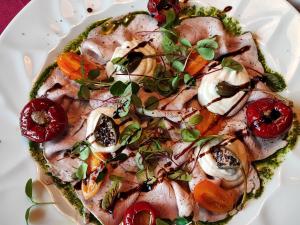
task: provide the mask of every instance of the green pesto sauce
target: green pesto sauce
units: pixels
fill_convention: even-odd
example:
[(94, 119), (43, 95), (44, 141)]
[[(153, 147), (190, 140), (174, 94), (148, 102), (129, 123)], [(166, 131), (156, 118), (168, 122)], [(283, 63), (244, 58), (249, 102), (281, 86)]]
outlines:
[[(254, 165), (258, 172), (262, 184), (260, 190), (255, 193), (251, 193), (247, 195), (247, 200), (258, 197), (261, 195), (266, 184), (272, 177), (275, 171), (284, 159), (286, 154), (293, 149), (297, 141), (298, 135), (300, 135), (300, 123), (295, 116), (292, 129), (289, 132), (286, 138), (288, 145), (268, 158), (254, 163)], [(210, 7), (206, 8), (202, 7), (191, 6), (183, 8), (178, 18), (182, 20), (193, 17), (197, 17), (201, 16), (206, 17), (214, 17), (220, 19), (222, 22), (226, 31), (235, 36), (243, 34), (239, 21), (231, 17), (230, 17), (220, 10), (214, 7)], [(81, 202), (76, 195), (74, 189), (70, 183), (63, 183), (57, 178), (51, 175), (48, 171), (48, 166), (43, 154), (43, 153), (38, 144), (29, 141), (29, 149), (33, 158), (38, 162), (40, 166), (45, 172), (47, 174), (52, 177), (54, 182), (71, 204), (84, 216), (84, 208)], [(112, 32), (120, 25), (126, 26), (133, 20), (135, 15), (140, 14), (149, 14), (146, 12), (133, 12), (117, 20), (113, 21), (109, 19), (98, 21), (92, 24), (74, 40), (69, 43), (64, 49), (64, 52), (72, 51), (78, 53), (80, 45), (87, 37), (90, 31), (98, 26), (102, 26), (102, 31), (108, 34)], [(32, 88), (30, 95), (30, 100), (36, 97), (38, 90), (50, 75), (53, 70), (57, 67), (57, 63), (54, 63), (46, 68), (39, 76)], [(280, 84), (283, 90), (286, 86), (284, 80), (280, 74), (269, 68), (262, 53), (258, 47), (258, 57), (266, 72), (282, 79)], [(229, 216), (223, 220), (214, 223), (204, 222), (196, 222), (195, 225), (207, 224), (214, 225), (224, 225), (233, 217)], [(102, 224), (92, 215), (90, 215), (90, 221), (98, 225)]]

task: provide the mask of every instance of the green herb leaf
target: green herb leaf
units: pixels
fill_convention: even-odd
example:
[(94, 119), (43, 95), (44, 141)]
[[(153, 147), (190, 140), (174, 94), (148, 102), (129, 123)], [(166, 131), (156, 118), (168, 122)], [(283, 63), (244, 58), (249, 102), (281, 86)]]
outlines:
[(164, 152), (160, 143), (158, 140), (152, 139), (150, 143), (151, 144), (140, 146), (139, 151), (142, 154), (153, 153)]
[(184, 129), (182, 130), (181, 131), (181, 136), (183, 141), (188, 142), (192, 142), (196, 140), (197, 140), (198, 136), (199, 138), (200, 133), (201, 132), (195, 129)]
[(81, 85), (78, 93), (78, 96), (80, 99), (87, 100), (90, 98), (90, 92), (89, 88), (85, 85)]
[(188, 47), (192, 47), (192, 45), (189, 40), (186, 39), (186, 38), (183, 38), (179, 39), (180, 43), (185, 46)]
[(222, 135), (218, 135), (220, 136), (208, 136), (200, 138), (196, 143), (196, 145), (201, 147), (202, 146), (208, 142), (212, 141), (213, 140), (218, 138), (222, 138)]
[(156, 90), (156, 84), (154, 80), (150, 78), (146, 77), (144, 77), (144, 79), (142, 81), (144, 90), (148, 92), (155, 92)]
[(159, 104), (159, 100), (158, 98), (154, 96), (150, 96), (146, 101), (145, 104), (145, 108), (148, 110), (153, 110), (157, 108)]
[(29, 225), (29, 224), (30, 210), (36, 205), (33, 205), (31, 206), (26, 210), (25, 215), (25, 220), (27, 225)]
[(163, 27), (166, 28), (168, 28), (172, 26), (176, 19), (176, 15), (174, 10), (173, 9), (169, 9), (168, 11), (167, 9), (166, 16), (166, 22)]
[(187, 219), (183, 217), (180, 217), (175, 219), (175, 224), (178, 225), (186, 225), (190, 223)]
[(132, 104), (139, 108), (143, 107), (142, 106), (142, 101), (141, 100), (137, 95), (133, 94), (132, 93), (131, 100)]
[(189, 118), (188, 124), (191, 126), (194, 126), (199, 124), (203, 119), (203, 116), (199, 114), (196, 114), (194, 115)]
[(139, 84), (135, 82), (131, 82), (128, 84), (131, 84), (132, 92), (133, 94), (137, 94), (140, 88)]
[(208, 39), (204, 39), (197, 42), (197, 47), (200, 48), (204, 48), (217, 49), (219, 46), (215, 39), (216, 38), (206, 38)]
[(221, 63), (222, 67), (225, 68), (223, 67), (229, 68), (236, 71), (237, 72), (239, 72), (243, 70), (243, 66), (241, 64), (230, 57), (226, 57), (228, 58), (224, 58)]
[[(238, 93), (238, 92), (242, 90), (239, 86), (236, 86), (229, 83), (225, 81), (222, 81), (218, 83), (216, 87), (216, 91), (220, 96), (225, 98), (229, 98), (233, 96)], [(249, 86), (250, 88), (250, 84), (249, 82)]]
[(124, 92), (127, 86), (126, 84), (121, 81), (116, 81), (110, 88), (110, 93), (114, 96), (121, 96)]
[(183, 72), (185, 68), (184, 69), (184, 64), (177, 60), (176, 60), (172, 62), (172, 67), (176, 70), (180, 72)]
[(106, 167), (100, 172), (99, 173), (95, 181), (97, 183), (98, 183), (104, 180), (105, 177), (108, 171)]
[(135, 156), (135, 162), (137, 166), (140, 170), (143, 170), (144, 168), (143, 162), (143, 158), (141, 154), (138, 152), (137, 152)]
[(32, 178), (31, 178), (26, 182), (25, 189), (25, 193), (28, 198), (29, 198), (31, 202), (34, 202), (32, 198)]
[(195, 85), (195, 79), (187, 73), (185, 74), (184, 75), (184, 82), (186, 85), (191, 86)]
[(189, 182), (192, 178), (192, 177), (188, 172), (181, 170), (176, 170), (178, 171), (174, 171), (172, 174), (168, 175), (168, 179), (169, 178), (173, 180), (176, 180)]
[(213, 49), (209, 48), (208, 48), (201, 47), (197, 48), (197, 51), (199, 54), (200, 55), (205, 59), (207, 60), (211, 60), (214, 59), (215, 53)]
[(268, 87), (273, 91), (275, 92), (279, 92), (283, 91), (286, 87), (286, 85), (285, 81), (281, 75), (277, 73), (267, 73), (263, 75), (264, 78)]
[(111, 187), (109, 189), (105, 194), (103, 199), (101, 203), (101, 208), (105, 210), (107, 210), (111, 205), (115, 199), (118, 193), (120, 185), (120, 182), (118, 181), (112, 181)]
[(169, 225), (172, 224), (162, 219), (158, 218), (156, 220), (156, 225)]
[(117, 57), (111, 60), (111, 62), (115, 65), (125, 65), (128, 61), (129, 60), (125, 57)]
[(107, 162), (111, 162), (122, 161), (120, 162), (127, 160), (128, 159), (128, 155), (124, 153), (121, 153), (117, 155), (117, 156), (113, 158), (108, 160)]
[(126, 145), (131, 144), (135, 142), (140, 138), (142, 133), (142, 129), (139, 123), (135, 122), (127, 126), (121, 134), (120, 137), (120, 142), (122, 146)]
[(88, 78), (92, 80), (95, 80), (98, 76), (99, 78), (100, 72), (100, 70), (98, 69), (92, 69), (94, 70), (90, 70), (88, 74)]
[(171, 82), (173, 90), (177, 90), (179, 85), (180, 79), (179, 75), (176, 75), (176, 76), (172, 78)]
[(84, 162), (82, 162), (82, 164), (77, 168), (79, 169), (77, 169), (75, 174), (78, 179), (81, 180), (85, 179), (86, 178), (86, 174), (88, 166), (88, 164)]
[(160, 94), (164, 96), (169, 96), (173, 91), (172, 85), (170, 81), (170, 79), (164, 78), (159, 80), (158, 80), (156, 84), (157, 89)]
[(91, 151), (90, 148), (91, 147), (86, 146), (80, 153), (79, 159), (80, 158), (82, 160), (87, 160)]

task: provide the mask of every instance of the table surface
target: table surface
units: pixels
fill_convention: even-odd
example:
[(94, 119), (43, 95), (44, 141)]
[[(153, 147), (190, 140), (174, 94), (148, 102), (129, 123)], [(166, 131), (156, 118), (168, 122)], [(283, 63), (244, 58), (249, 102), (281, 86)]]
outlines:
[[(1, 17), (0, 24), (0, 35), (2, 32), (6, 27), (9, 23), (14, 17), (30, 0), (2, 0), (0, 6), (0, 13)], [(287, 0), (292, 4), (300, 11), (300, 0)], [(100, 1), (102, 0), (98, 0)]]

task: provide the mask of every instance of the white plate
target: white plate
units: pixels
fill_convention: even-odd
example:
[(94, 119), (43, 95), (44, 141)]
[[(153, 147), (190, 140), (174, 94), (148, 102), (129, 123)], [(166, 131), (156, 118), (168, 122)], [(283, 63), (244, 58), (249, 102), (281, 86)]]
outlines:
[[(91, 22), (111, 16), (115, 16), (139, 9), (145, 9), (146, 1), (142, 0), (100, 0), (56, 0), (46, 1), (32, 0), (13, 21), (3, 33), (0, 38), (0, 66), (1, 70), (0, 83), (0, 151), (0, 220), (2, 225), (17, 224), (25, 224), (24, 218), (25, 210), (30, 204), (24, 193), (24, 187), (26, 180), (30, 177), (37, 178), (35, 166), (28, 153), (26, 141), (20, 135), (18, 122), (19, 112), (27, 101), (32, 79), (47, 65), (53, 61), (58, 53), (67, 42), (78, 35)], [(298, 110), (300, 103), (299, 95), (300, 75), (300, 17), (297, 11), (284, 0), (217, 0), (201, 0), (201, 4), (223, 8), (229, 5), (234, 7), (230, 14), (240, 20), (245, 30), (250, 30), (256, 33), (268, 63), (272, 68), (284, 74), (289, 88), (283, 94), (293, 100)], [(261, 199), (249, 202), (246, 208), (231, 220), (230, 224), (280, 225), (285, 224), (291, 225), (300, 223), (300, 215), (298, 207), (300, 200), (300, 145), (294, 151), (288, 154), (287, 158), (267, 187)], [(70, 219), (62, 215), (52, 206), (46, 206), (35, 211), (32, 216), (32, 224), (49, 225), (60, 225), (75, 224)], [(41, 185), (36, 184), (38, 198), (43, 200), (49, 198)], [(89, 15), (86, 11), (87, 6), (94, 8), (94, 13)]]

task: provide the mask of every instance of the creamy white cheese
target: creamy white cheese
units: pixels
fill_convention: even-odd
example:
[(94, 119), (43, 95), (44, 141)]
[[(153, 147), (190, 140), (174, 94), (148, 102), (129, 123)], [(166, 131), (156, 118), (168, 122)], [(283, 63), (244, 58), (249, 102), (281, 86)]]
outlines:
[(113, 117), (113, 112), (114, 114), (115, 109), (110, 107), (99, 107), (91, 112), (88, 117), (87, 122), (87, 129), (86, 136), (91, 144), (91, 150), (94, 152), (103, 152), (110, 153), (115, 151), (121, 147), (121, 146), (119, 143), (119, 142), (115, 145), (109, 146), (107, 147), (102, 145), (95, 141), (95, 136), (90, 134), (94, 134), (93, 133), (100, 117), (103, 114), (109, 117)]
[[(113, 65), (112, 60), (116, 58), (123, 57), (127, 54), (139, 44), (139, 42), (135, 40), (131, 40), (133, 41), (128, 41), (124, 42), (121, 46), (116, 48), (113, 54), (111, 61), (108, 62), (106, 66), (106, 71), (108, 75), (108, 76), (112, 76), (116, 79), (114, 80), (119, 80), (124, 82), (131, 81), (135, 81), (139, 80), (143, 78), (142, 76), (133, 76), (136, 75), (140, 75), (153, 76), (156, 66), (157, 62), (156, 61), (156, 57), (150, 57), (142, 59), (140, 63), (137, 67), (131, 74), (132, 75), (115, 75), (119, 73), (124, 73), (124, 71), (121, 71), (121, 67), (117, 64)], [(156, 54), (155, 50), (148, 44), (143, 47), (133, 50), (136, 52), (140, 52), (144, 54), (144, 56), (148, 56)]]
[(221, 96), (217, 92), (217, 86), (219, 82), (225, 81), (232, 85), (238, 86), (246, 83), (250, 81), (249, 76), (245, 68), (240, 72), (236, 72), (236, 71), (225, 67), (221, 69), (218, 67), (214, 69), (219, 70), (209, 74), (205, 75), (202, 79), (200, 85), (198, 89), (198, 99), (200, 104), (207, 107), (209, 111), (220, 115), (224, 115), (226, 113), (236, 104), (238, 105), (234, 107), (234, 109), (226, 116), (231, 116), (238, 112), (244, 105), (248, 99), (249, 95), (244, 97), (242, 101), (241, 101), (237, 104), (237, 103), (240, 99), (240, 98), (246, 93), (242, 90), (238, 92), (233, 96), (228, 98), (223, 98), (220, 100), (213, 103), (212, 102)]
[[(233, 184), (243, 180), (243, 173), (241, 168), (231, 169), (222, 169), (218, 167), (215, 159), (211, 153), (209, 153), (210, 149), (214, 146), (219, 144), (225, 140), (231, 139), (232, 137), (226, 136), (223, 138), (217, 138), (204, 145), (200, 150), (200, 147), (197, 148), (196, 154), (201, 154), (207, 152), (209, 152), (203, 156), (198, 158), (198, 162), (205, 173), (211, 176), (231, 182)], [(236, 155), (245, 171), (248, 170), (248, 157), (245, 145), (241, 141), (237, 139), (230, 143), (230, 142), (225, 146), (232, 152)]]

